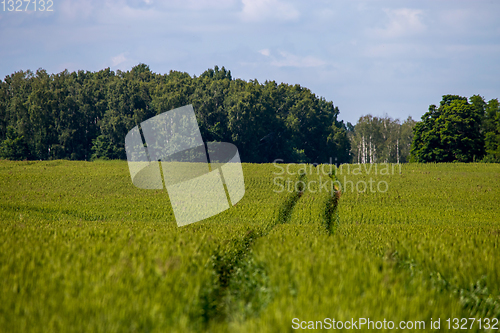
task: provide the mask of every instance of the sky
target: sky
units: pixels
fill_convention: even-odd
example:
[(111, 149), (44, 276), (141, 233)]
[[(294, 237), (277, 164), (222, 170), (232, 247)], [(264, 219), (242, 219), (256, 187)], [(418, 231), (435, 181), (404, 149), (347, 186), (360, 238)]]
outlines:
[(24, 1), (22, 7), (15, 1), (0, 2), (0, 80), (17, 71), (42, 68), (51, 73), (80, 70), (97, 71), (108, 67), (125, 71), (140, 63), (147, 64), (153, 72), (164, 74), (176, 70), (199, 76), (203, 71), (216, 65), (231, 70), (233, 78), (265, 80), (302, 85), (340, 108), (339, 119), (355, 124), (361, 115), (388, 116), (402, 120), (410, 116), (418, 121), (431, 104), (439, 104), (442, 95), (453, 94), (469, 97), (477, 93), (487, 100), (500, 97), (500, 0), (420, 0), (416, 1), (360, 0), (339, 1), (231, 0), (91, 0), (87, 1), (65, 0), (45, 0), (45, 11), (40, 11), (43, 0), (37, 0), (38, 8), (34, 11), (34, 1)]

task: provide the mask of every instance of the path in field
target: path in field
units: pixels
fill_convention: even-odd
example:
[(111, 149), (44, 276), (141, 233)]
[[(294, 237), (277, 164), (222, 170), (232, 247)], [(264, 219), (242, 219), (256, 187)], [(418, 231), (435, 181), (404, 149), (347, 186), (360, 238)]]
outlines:
[[(337, 220), (337, 210), (338, 196), (331, 192), (332, 187), (327, 191), (318, 192), (314, 195), (303, 186), (312, 181), (319, 182), (319, 176), (314, 168), (314, 173), (297, 175), (291, 177), (297, 185), (291, 192), (285, 191), (270, 220), (266, 223), (261, 225), (257, 233), (253, 230), (246, 235), (242, 241), (235, 243), (236, 250), (232, 256), (224, 256), (219, 253), (215, 254), (215, 258), (224, 258), (223, 264), (215, 265), (218, 276), (219, 285), (215, 288), (218, 290), (213, 301), (217, 305), (209, 317), (208, 327), (212, 327), (217, 330), (226, 329), (228, 323), (239, 323), (260, 316), (269, 304), (275, 301), (276, 291), (271, 288), (268, 274), (272, 274), (262, 260), (256, 261), (256, 255), (254, 251), (255, 244), (273, 242), (276, 234), (282, 234), (284, 229), (293, 230), (301, 234), (309, 234), (313, 237), (320, 235), (328, 237), (335, 228), (334, 224)], [(332, 175), (323, 175), (323, 181), (331, 181), (335, 179)]]
[[(270, 219), (250, 230), (241, 238), (233, 239), (233, 247), (229, 254), (217, 251), (212, 255), (214, 269), (217, 275), (218, 284), (213, 288), (214, 292), (207, 298), (210, 305), (205, 318), (207, 325), (212, 321), (224, 322), (231, 318), (241, 316), (256, 315), (267, 305), (269, 299), (255, 299), (259, 298), (270, 298), (271, 294), (259, 295), (257, 290), (266, 288), (264, 284), (267, 277), (261, 267), (257, 266), (251, 253), (253, 244), (258, 240), (266, 237), (276, 226), (288, 223), (292, 217), (294, 209), (305, 190), (300, 184), (297, 189), (290, 192), (286, 191), (280, 198), (273, 212), (269, 215)], [(293, 181), (306, 182), (307, 178), (305, 174), (295, 177)], [(244, 306), (253, 301), (258, 304), (245, 311)], [(244, 304), (241, 307), (238, 303)]]
[[(499, 210), (497, 197), (500, 171), (498, 166), (450, 165), (404, 166), (403, 172), (389, 177), (377, 175), (374, 179), (387, 181), (391, 190), (384, 193), (345, 193), (339, 206), (341, 223), (331, 235), (325, 232), (321, 201), (317, 193), (305, 192), (295, 204), (287, 223), (276, 225), (266, 236), (255, 240), (251, 250), (251, 260), (260, 263), (267, 273), (270, 299), (257, 315), (247, 316), (229, 315), (229, 331), (278, 331), (291, 330), (290, 317), (305, 320), (321, 320), (328, 317), (344, 321), (352, 318), (369, 317), (375, 319), (424, 321), (428, 326), (431, 318), (490, 318), (500, 318), (499, 257)], [(349, 176), (354, 182), (366, 178)], [(482, 331), (476, 325), (472, 331)]]

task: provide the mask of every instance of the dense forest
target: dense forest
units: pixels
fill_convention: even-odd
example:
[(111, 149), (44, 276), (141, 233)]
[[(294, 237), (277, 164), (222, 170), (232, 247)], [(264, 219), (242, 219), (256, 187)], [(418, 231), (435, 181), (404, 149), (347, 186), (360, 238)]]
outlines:
[(338, 120), (339, 110), (333, 103), (315, 95), (308, 88), (271, 81), (260, 83), (256, 80), (233, 79), (230, 71), (216, 66), (197, 77), (176, 70), (163, 75), (152, 72), (146, 64), (140, 64), (125, 72), (106, 69), (96, 72), (80, 71), (49, 74), (44, 70), (15, 72), (0, 82), (0, 158), (23, 160), (69, 159), (74, 160), (125, 159), (124, 139), (128, 131), (150, 117), (189, 104), (193, 105), (204, 141), (221, 141), (234, 143), (239, 149), (242, 161), (260, 163), (280, 159), (285, 162), (338, 163), (380, 163), (476, 161), (500, 162), (500, 109), (498, 99), (490, 100), (487, 104), (481, 96), (475, 95), (470, 98), (446, 94), (438, 107), (432, 104), (419, 123), (409, 117), (402, 122), (398, 119), (368, 115), (361, 117), (355, 125)]
[(204, 72), (198, 77), (175, 71), (162, 75), (153, 73), (146, 64), (140, 64), (126, 72), (112, 71), (108, 68), (97, 72), (63, 72), (49, 75), (45, 70), (15, 72), (0, 82), (0, 157), (12, 159), (66, 159), (77, 160), (110, 159), (125, 159), (124, 138), (128, 131), (141, 122), (160, 113), (189, 104), (193, 105), (199, 123), (201, 134), (205, 141), (222, 141), (234, 143), (238, 147), (243, 162), (270, 162), (276, 159), (305, 162), (328, 162), (330, 157), (335, 157), (339, 163), (348, 162), (350, 146), (346, 126), (342, 121), (338, 121), (339, 109), (330, 102), (318, 97), (308, 89), (298, 85), (278, 84), (272, 80), (261, 84), (256, 80), (246, 81), (232, 78), (231, 72), (217, 66)]

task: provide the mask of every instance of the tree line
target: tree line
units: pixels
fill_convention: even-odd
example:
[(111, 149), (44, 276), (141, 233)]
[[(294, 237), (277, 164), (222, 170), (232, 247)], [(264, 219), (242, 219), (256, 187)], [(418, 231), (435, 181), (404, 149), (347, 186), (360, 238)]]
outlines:
[(286, 162), (327, 162), (331, 156), (335, 156), (339, 163), (349, 162), (350, 144), (345, 123), (338, 120), (339, 110), (332, 102), (319, 97), (300, 85), (278, 84), (273, 80), (260, 83), (256, 80), (233, 79), (230, 71), (216, 66), (205, 71), (198, 77), (183, 72), (173, 71), (163, 75), (153, 73), (147, 65), (140, 64), (127, 71), (113, 71), (108, 68), (97, 72), (80, 71), (49, 74), (44, 70), (15, 72), (0, 82), (0, 157), (21, 160), (69, 159), (73, 160), (126, 159), (124, 139), (128, 131), (145, 120), (163, 112), (189, 104), (193, 105), (203, 138), (206, 142), (221, 141), (234, 143), (239, 149), (242, 161), (260, 163), (281, 159)]
[(176, 71), (161, 75), (152, 72), (146, 64), (140, 64), (127, 71), (112, 71), (108, 68), (97, 72), (81, 71), (49, 74), (44, 70), (15, 72), (0, 82), (0, 158), (19, 160), (69, 159), (73, 160), (126, 159), (124, 139), (128, 131), (148, 118), (187, 104), (193, 104), (202, 136), (206, 142), (221, 141), (234, 143), (239, 149), (242, 161), (257, 163), (274, 161), (324, 163), (334, 159), (334, 163), (382, 163), (475, 161), (500, 162), (500, 106), (497, 98), (487, 102), (479, 94), (468, 98), (455, 95), (444, 95), (439, 107), (432, 104), (418, 123), (410, 117), (403, 121), (388, 117), (362, 116), (355, 125), (338, 120), (340, 111), (333, 103), (315, 95), (305, 87), (270, 81), (244, 80), (232, 78), (231, 72), (217, 66), (202, 73), (199, 77)]
[(422, 162), (500, 162), (500, 108), (498, 99), (492, 99), (487, 102), (479, 94), (468, 98), (456, 95), (443, 95), (439, 106), (430, 105), (428, 110), (418, 122), (409, 117), (404, 121), (387, 117), (376, 117), (369, 115), (360, 117), (356, 125), (347, 124), (351, 147), (352, 163), (374, 163), (387, 162), (391, 163)]
[(390, 116), (378, 117), (370, 115), (361, 116), (355, 126), (349, 123), (347, 124), (348, 130), (348, 135), (350, 139), (352, 163), (404, 163), (409, 162), (410, 156), (410, 150), (413, 137), (413, 131), (416, 121), (409, 117), (402, 122), (398, 119), (392, 119)]

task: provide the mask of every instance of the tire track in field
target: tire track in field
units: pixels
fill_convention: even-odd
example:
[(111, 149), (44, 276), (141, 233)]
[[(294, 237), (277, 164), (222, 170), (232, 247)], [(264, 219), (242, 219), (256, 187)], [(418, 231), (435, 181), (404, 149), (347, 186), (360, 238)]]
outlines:
[[(335, 185), (335, 193), (332, 192), (327, 198), (324, 205), (323, 222), (326, 229), (329, 234), (333, 234), (338, 227), (340, 222), (338, 211), (338, 205), (341, 195), (341, 189)], [(331, 180), (333, 183), (336, 179), (335, 175), (329, 174)]]
[[(294, 208), (306, 189), (299, 185), (298, 190), (291, 192), (285, 201), (280, 207), (272, 221), (260, 230), (250, 230), (241, 238), (234, 238), (229, 242), (232, 242), (231, 251), (227, 253), (220, 249), (216, 250), (212, 256), (211, 262), (215, 276), (215, 285), (205, 287), (200, 301), (203, 323), (207, 326), (214, 321), (223, 321), (234, 315), (234, 308), (239, 308), (234, 303), (250, 301), (252, 308), (241, 315), (245, 316), (258, 313), (271, 299), (270, 290), (266, 284), (268, 279), (264, 268), (254, 261), (251, 255), (251, 247), (256, 240), (269, 234), (276, 225), (288, 223), (291, 217)], [(298, 181), (306, 182), (306, 174), (299, 174)]]
[(270, 225), (269, 231), (271, 231), (276, 225), (288, 223), (291, 217), (292, 212), (298, 201), (303, 194), (305, 190), (305, 182), (307, 178), (305, 174), (300, 174), (299, 177), (298, 182), (303, 182), (298, 185), (298, 191), (293, 191), (288, 197), (284, 204), (279, 209), (277, 218), (271, 226)]

